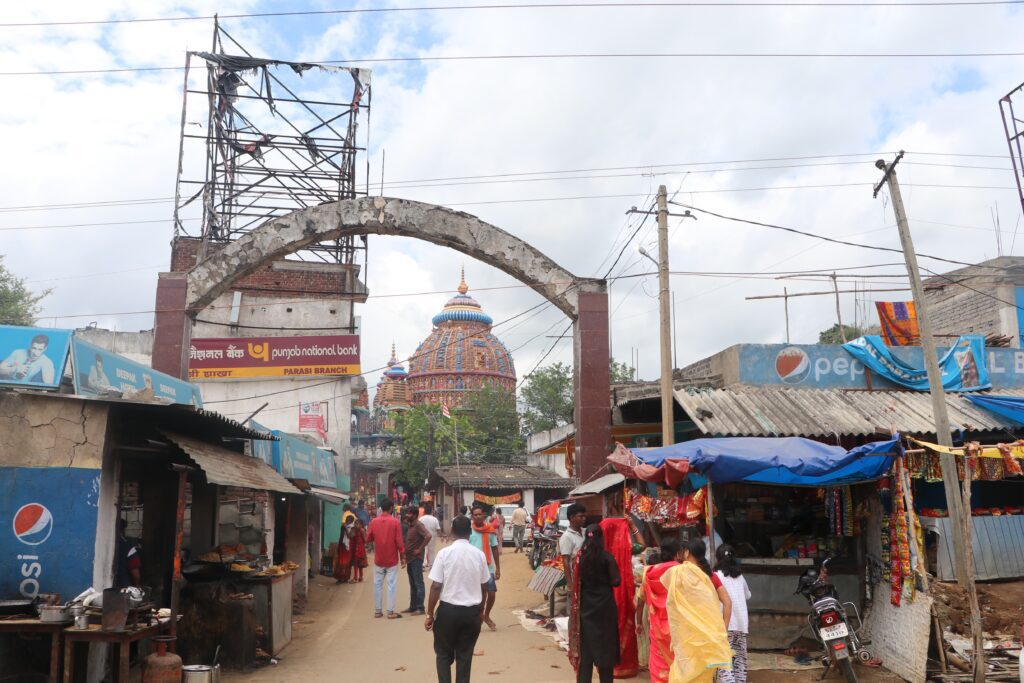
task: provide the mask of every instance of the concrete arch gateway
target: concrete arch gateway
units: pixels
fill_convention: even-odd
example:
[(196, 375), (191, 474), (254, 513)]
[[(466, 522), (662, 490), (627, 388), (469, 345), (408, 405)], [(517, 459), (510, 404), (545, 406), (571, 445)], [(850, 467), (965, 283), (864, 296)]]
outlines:
[(474, 216), (445, 207), (403, 199), (380, 197), (366, 197), (323, 204), (294, 212), (268, 222), (209, 256), (186, 273), (162, 273), (158, 284), (153, 359), (154, 368), (176, 376), (187, 377), (187, 352), (190, 341), (191, 319), (229, 290), (234, 282), (266, 264), (314, 244), (353, 235), (390, 235), (414, 238), (453, 249), (503, 271), (540, 293), (574, 322), (574, 381), (577, 475), (584, 481), (604, 465), (610, 446), (608, 303), (605, 281), (576, 277), (525, 241)]

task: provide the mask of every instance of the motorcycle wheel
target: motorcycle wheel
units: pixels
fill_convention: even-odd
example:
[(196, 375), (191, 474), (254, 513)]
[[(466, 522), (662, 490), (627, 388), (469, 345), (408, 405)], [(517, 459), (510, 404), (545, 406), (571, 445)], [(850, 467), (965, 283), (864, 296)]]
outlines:
[(535, 542), (532, 547), (530, 552), (529, 561), (532, 570), (536, 570), (540, 565), (540, 552), (539, 545)]
[(853, 667), (853, 660), (848, 658), (844, 659), (838, 660), (838, 667), (845, 677), (847, 683), (857, 683), (857, 677)]

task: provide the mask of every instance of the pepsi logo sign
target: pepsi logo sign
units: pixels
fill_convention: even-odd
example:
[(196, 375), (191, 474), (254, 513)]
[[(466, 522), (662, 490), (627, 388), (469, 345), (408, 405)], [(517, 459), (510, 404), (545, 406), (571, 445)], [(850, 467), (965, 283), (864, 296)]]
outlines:
[(52, 533), (54, 523), (52, 514), (47, 507), (38, 503), (29, 503), (24, 505), (15, 513), (12, 525), (14, 534), (18, 540), (27, 545), (36, 546), (45, 542)]
[(789, 346), (780, 350), (775, 359), (775, 368), (778, 376), (785, 384), (798, 384), (804, 381), (810, 374), (812, 367), (810, 360), (805, 351), (796, 346)]

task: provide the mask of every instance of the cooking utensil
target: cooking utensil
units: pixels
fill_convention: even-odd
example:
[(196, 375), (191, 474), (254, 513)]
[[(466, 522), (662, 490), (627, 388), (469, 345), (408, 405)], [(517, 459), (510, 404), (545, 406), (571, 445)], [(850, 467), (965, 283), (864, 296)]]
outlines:
[(74, 628), (78, 630), (85, 630), (89, 628), (89, 616), (85, 613), (74, 616)]
[(103, 591), (102, 606), (102, 614), (101, 627), (103, 631), (123, 631), (128, 617), (128, 608), (127, 597), (117, 588), (108, 588)]
[(182, 683), (215, 683), (214, 676), (214, 667), (206, 665), (187, 665), (182, 668)]
[(16, 615), (21, 614), (30, 615), (36, 612), (34, 607), (35, 603), (32, 599), (15, 599), (11, 600), (0, 600), (0, 615)]
[(67, 607), (60, 605), (42, 605), (38, 607), (39, 613), (40, 621), (44, 623), (65, 623), (71, 620), (69, 614)]

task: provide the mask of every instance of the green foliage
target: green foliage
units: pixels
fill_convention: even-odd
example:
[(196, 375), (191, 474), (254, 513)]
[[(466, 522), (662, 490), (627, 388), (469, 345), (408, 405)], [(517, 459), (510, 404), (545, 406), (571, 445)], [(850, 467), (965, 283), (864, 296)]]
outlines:
[[(462, 413), (469, 422), (469, 430), (464, 441), (464, 452), (475, 461), (490, 463), (499, 463), (510, 462), (511, 458), (525, 453), (525, 438), (522, 432), (520, 416), (518, 412), (514, 395), (497, 388), (487, 386), (469, 397)], [(460, 441), (463, 434), (460, 430)]]
[[(844, 344), (838, 323), (819, 333), (818, 344)], [(847, 341), (851, 341), (865, 334), (866, 330), (858, 327), (847, 325), (843, 325)]]
[(555, 363), (536, 370), (523, 384), (520, 395), (525, 408), (523, 415), (523, 425), (527, 433), (533, 434), (573, 422), (573, 372), (571, 367), (562, 363)]
[(634, 377), (634, 368), (622, 362), (610, 359), (610, 374), (612, 383), (623, 383), (633, 381)]
[(401, 454), (389, 463), (395, 470), (398, 479), (416, 487), (421, 487), (429, 471), (436, 466), (455, 464), (456, 421), (460, 443), (459, 447), (461, 453), (463, 434), (471, 433), (471, 427), (466, 417), (453, 412), (451, 419), (443, 417), (440, 406), (419, 405), (403, 412), (397, 417), (395, 430), (401, 437)]
[(53, 291), (47, 288), (38, 294), (34, 294), (26, 285), (24, 279), (17, 277), (2, 264), (3, 257), (0, 255), (0, 324), (31, 326), (36, 323), (36, 316), (40, 310), (38, 303)]

